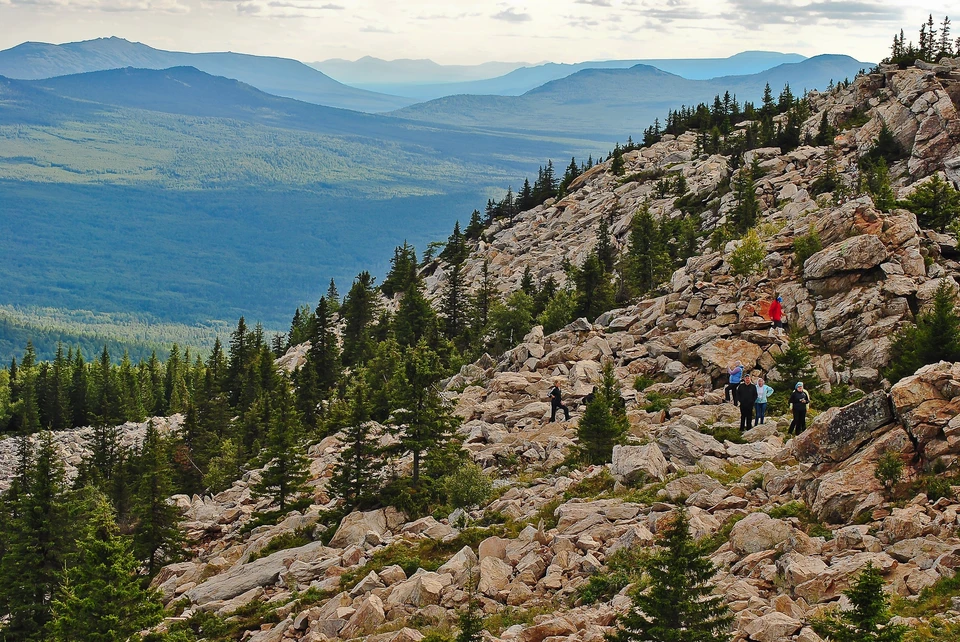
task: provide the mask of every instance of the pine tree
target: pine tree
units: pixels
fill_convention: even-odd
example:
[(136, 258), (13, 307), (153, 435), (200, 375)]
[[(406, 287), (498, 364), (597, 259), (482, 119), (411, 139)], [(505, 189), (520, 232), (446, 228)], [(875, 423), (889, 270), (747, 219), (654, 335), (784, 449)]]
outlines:
[(338, 452), (334, 475), (330, 481), (330, 490), (334, 496), (343, 499), (346, 506), (351, 509), (368, 504), (375, 498), (380, 486), (378, 476), (383, 466), (382, 451), (371, 433), (370, 405), (365, 372), (361, 371), (354, 378), (349, 390), (347, 411), (342, 419), (342, 449)]
[(124, 642), (137, 632), (157, 624), (162, 618), (162, 605), (157, 591), (143, 589), (141, 578), (137, 574), (138, 563), (131, 551), (129, 540), (120, 534), (109, 502), (102, 495), (94, 495), (85, 512), (89, 515), (75, 553), (69, 557), (52, 608), (51, 634), (54, 642)]
[(451, 264), (462, 264), (469, 255), (469, 248), (467, 247), (466, 238), (460, 228), (459, 221), (456, 221), (454, 231), (448, 238), (446, 245), (440, 254), (440, 258)]
[(918, 316), (916, 325), (910, 325), (901, 329), (894, 337), (890, 352), (890, 364), (886, 372), (887, 378), (894, 382), (911, 375), (922, 366), (943, 360), (950, 361), (960, 360), (960, 320), (957, 313), (954, 295), (947, 281), (942, 279), (935, 293), (932, 308)]
[(629, 272), (631, 285), (639, 294), (646, 294), (659, 285), (669, 274), (669, 255), (658, 225), (647, 207), (643, 205), (631, 219), (628, 254)]
[(615, 376), (612, 362), (608, 361), (603, 366), (602, 379), (599, 388), (595, 389), (593, 398), (588, 404), (586, 410), (577, 427), (577, 434), (579, 443), (578, 450), (583, 461), (591, 465), (609, 463), (612, 459), (613, 446), (623, 442), (629, 429), (629, 425), (620, 395), (621, 387)]
[(292, 391), (286, 382), (281, 382), (272, 398), (268, 400), (271, 405), (270, 422), (266, 445), (260, 459), (265, 468), (259, 482), (254, 485), (252, 490), (257, 497), (270, 497), (282, 513), (286, 512), (289, 500), (296, 498), (305, 490), (305, 483), (309, 477), (309, 465), (301, 444), (302, 429), (299, 416), (296, 410)]
[(756, 188), (753, 171), (747, 168), (742, 168), (734, 181), (734, 189), (736, 204), (729, 216), (732, 227), (738, 234), (743, 235), (759, 221), (761, 210), (760, 203), (756, 195)]
[(606, 272), (611, 272), (614, 266), (616, 258), (616, 254), (611, 242), (611, 235), (606, 218), (601, 218), (600, 224), (597, 233), (596, 253), (601, 264)]
[(64, 467), (50, 434), (46, 433), (41, 436), (36, 455), (24, 461), (22, 470), (18, 471), (15, 492), (3, 537), (5, 550), (0, 562), (0, 613), (7, 615), (0, 623), (0, 639), (36, 642), (47, 640), (43, 630), (50, 618), (51, 602), (63, 564), (63, 558), (72, 532), (67, 520), (67, 503)]
[(923, 183), (906, 199), (900, 204), (916, 214), (921, 227), (928, 229), (934, 229), (942, 233), (955, 221), (960, 217), (960, 193), (948, 182), (943, 180), (938, 173), (933, 175), (932, 179)]
[(136, 465), (138, 477), (133, 499), (132, 514), (135, 523), (134, 550), (138, 558), (146, 563), (149, 574), (153, 575), (164, 563), (177, 557), (178, 544), (181, 537), (178, 527), (179, 513), (177, 507), (167, 501), (174, 492), (168, 460), (167, 448), (160, 436), (155, 423), (151, 420), (148, 424), (144, 439), (136, 458)]
[(231, 335), (229, 347), (229, 354), (226, 377), (226, 388), (230, 394), (231, 405), (235, 406), (239, 404), (243, 386), (243, 381), (254, 352), (251, 342), (251, 338), (243, 316), (240, 316), (236, 330)]
[(334, 279), (331, 278), (326, 295), (327, 304), (332, 314), (336, 314), (340, 308), (340, 296)]
[(574, 271), (573, 278), (577, 288), (578, 300), (576, 315), (594, 319), (604, 312), (611, 309), (615, 306), (615, 295), (610, 276), (607, 272), (596, 251), (589, 255), (581, 268)]
[(399, 305), (394, 322), (394, 330), (397, 340), (401, 346), (410, 346), (414, 345), (424, 338), (435, 343), (437, 331), (437, 318), (435, 312), (423, 294), (421, 281), (417, 279), (409, 284)]
[(442, 304), (441, 311), (444, 322), (444, 333), (450, 339), (461, 349), (466, 348), (463, 341), (467, 324), (466, 295), (462, 264), (451, 264)]
[[(479, 210), (474, 209), (472, 213), (468, 226), (464, 231), (464, 235), (466, 239), (474, 241), (478, 240), (482, 237), (484, 228)], [(525, 183), (529, 188), (529, 182)], [(521, 198), (519, 195), (518, 200)]]
[(447, 407), (437, 385), (444, 373), (439, 356), (422, 340), (417, 345), (406, 350), (395, 386), (394, 412), (391, 418), (391, 423), (398, 438), (395, 450), (400, 454), (410, 453), (413, 457), (412, 483), (415, 487), (419, 484), (423, 461), (433, 451), (442, 450), (450, 440), (458, 422), (456, 418)]
[(889, 623), (892, 617), (888, 605), (888, 598), (883, 591), (884, 581), (879, 569), (869, 562), (866, 567), (860, 572), (852, 586), (844, 592), (852, 605), (852, 609), (836, 613), (832, 613), (814, 620), (813, 628), (816, 633), (824, 638), (840, 642), (900, 642), (909, 630), (906, 625)]
[(619, 627), (615, 633), (608, 635), (609, 642), (727, 642), (730, 638), (729, 630), (733, 619), (721, 595), (714, 595), (715, 587), (710, 583), (717, 571), (703, 546), (694, 541), (689, 531), (689, 524), (685, 508), (680, 508), (659, 539), (662, 548), (641, 563), (642, 569), (649, 578), (649, 588), (645, 590), (634, 589), (631, 595), (633, 607), (618, 618)]
[(821, 388), (822, 384), (813, 365), (810, 351), (803, 337), (798, 330), (794, 330), (789, 337), (787, 347), (781, 354), (774, 356), (775, 367), (780, 376), (779, 381), (772, 382), (772, 387), (779, 392), (792, 391), (797, 382), (803, 382), (805, 390), (809, 393)]
[(386, 296), (392, 298), (395, 294), (404, 292), (412, 281), (417, 279), (417, 261), (415, 249), (405, 241), (403, 245), (395, 248), (394, 256), (391, 260), (391, 269), (380, 288), (382, 293)]
[(356, 278), (340, 309), (344, 323), (343, 332), (342, 359), (345, 366), (363, 365), (374, 352), (374, 342), (371, 335), (371, 326), (377, 317), (378, 307), (372, 277), (369, 272), (363, 271)]

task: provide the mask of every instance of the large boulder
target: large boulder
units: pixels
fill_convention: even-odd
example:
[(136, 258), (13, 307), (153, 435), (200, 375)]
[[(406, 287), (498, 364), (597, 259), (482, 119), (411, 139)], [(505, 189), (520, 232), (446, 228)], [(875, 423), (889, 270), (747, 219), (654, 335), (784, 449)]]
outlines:
[(773, 611), (751, 621), (744, 627), (743, 632), (747, 634), (750, 640), (757, 642), (780, 642), (788, 639), (802, 628), (802, 622), (778, 611)]
[(726, 456), (726, 447), (710, 435), (704, 434), (690, 428), (675, 424), (662, 431), (658, 443), (663, 453), (672, 459), (676, 459), (687, 465), (693, 465), (706, 455), (721, 456)]
[(330, 542), (330, 546), (336, 548), (345, 548), (352, 545), (363, 545), (368, 532), (372, 531), (381, 536), (396, 529), (406, 521), (404, 515), (392, 507), (366, 512), (355, 511), (345, 516)]
[(626, 446), (620, 445), (614, 446), (612, 457), (612, 473), (615, 479), (623, 483), (632, 483), (645, 478), (654, 479), (661, 481), (665, 479), (668, 469), (668, 464), (662, 452), (655, 442), (640, 446)]
[(876, 430), (893, 422), (894, 416), (887, 394), (882, 391), (876, 391), (842, 408), (831, 408), (816, 417), (810, 428), (799, 436), (794, 443), (794, 451), (798, 460), (817, 464), (846, 460), (870, 438)]
[(871, 234), (861, 234), (834, 244), (816, 253), (806, 260), (803, 267), (803, 275), (805, 280), (825, 279), (842, 272), (864, 271), (874, 268), (886, 260), (888, 256), (887, 248), (879, 238)]
[(506, 589), (510, 582), (512, 571), (512, 567), (500, 559), (493, 557), (484, 557), (480, 563), (480, 574), (478, 586), (479, 592), (495, 599), (499, 592)]
[(749, 515), (735, 524), (730, 533), (730, 543), (734, 550), (742, 554), (751, 554), (772, 549), (790, 537), (793, 532), (792, 527), (786, 522), (770, 517), (767, 513), (758, 512)]
[(719, 370), (725, 373), (730, 364), (740, 360), (746, 372), (754, 369), (763, 351), (760, 346), (740, 339), (721, 339), (717, 338), (698, 348), (696, 352), (705, 367)]

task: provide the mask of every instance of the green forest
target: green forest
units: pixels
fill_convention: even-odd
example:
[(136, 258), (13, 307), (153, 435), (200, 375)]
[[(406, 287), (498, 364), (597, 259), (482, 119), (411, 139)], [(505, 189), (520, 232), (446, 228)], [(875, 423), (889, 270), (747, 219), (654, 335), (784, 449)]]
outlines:
[[(656, 178), (662, 198), (672, 198), (685, 215), (681, 220), (659, 221), (643, 206), (632, 217), (626, 249), (615, 252), (607, 220), (598, 227), (596, 247), (582, 265), (568, 265), (569, 287), (524, 275), (520, 288), (501, 299), (495, 294), (488, 264), (472, 291), (463, 277), (465, 263), (494, 221), (509, 222), (521, 209), (565, 193), (574, 178), (594, 163), (572, 161), (561, 176), (549, 161), (517, 194), (491, 201), (425, 256), (407, 242), (395, 248), (383, 281), (362, 270), (342, 295), (335, 281), (310, 286), (324, 292), (315, 305), (297, 306), (283, 333), (271, 333), (241, 317), (227, 337), (202, 354), (186, 346), (172, 345), (165, 359), (154, 353), (136, 359), (107, 345), (96, 351), (60, 344), (51, 359), (40, 359), (32, 342), (0, 372), (0, 432), (14, 437), (18, 453), (12, 486), (0, 498), (0, 636), (6, 640), (95, 639), (97, 623), (112, 618), (125, 623), (124, 640), (161, 619), (158, 599), (141, 582), (183, 553), (175, 508), (165, 500), (174, 493), (201, 494), (225, 490), (248, 469), (265, 468), (253, 492), (271, 504), (257, 515), (253, 526), (276, 523), (290, 510), (309, 506), (307, 446), (341, 430), (344, 438), (330, 492), (340, 502), (322, 518), (331, 527), (352, 509), (394, 505), (412, 518), (481, 503), (490, 495), (455, 434), (459, 421), (441, 390), (441, 382), (485, 353), (500, 355), (538, 323), (551, 333), (580, 317), (594, 318), (640, 296), (658, 292), (663, 281), (706, 240), (700, 217), (732, 191), (736, 202), (727, 226), (711, 232), (710, 243), (749, 237), (760, 213), (754, 183), (761, 169), (743, 162), (744, 151), (775, 143), (789, 149), (802, 144), (797, 124), (809, 107), (786, 86), (776, 99), (768, 87), (761, 105), (739, 104), (731, 96), (668, 114), (663, 129), (656, 122), (640, 140), (611, 150), (607, 170), (624, 181)], [(654, 143), (664, 133), (697, 129), (702, 150), (729, 154), (736, 171), (732, 180), (708, 194), (693, 194), (678, 174), (638, 177), (624, 172), (623, 153)], [(960, 359), (960, 325), (950, 291), (942, 284), (930, 312), (895, 337), (891, 375), (943, 358)], [(617, 381), (609, 365), (577, 428), (578, 444), (568, 464), (609, 463), (613, 446), (623, 440), (626, 420)], [(694, 595), (707, 595), (713, 570), (690, 540), (682, 512), (676, 528), (666, 530), (666, 550), (644, 562), (648, 573), (664, 581), (645, 597), (631, 597), (646, 609), (670, 610), (661, 591), (672, 577)], [(820, 409), (845, 403), (842, 392), (817, 397), (811, 341), (795, 334), (775, 364), (788, 381), (806, 380)], [(923, 225), (950, 227), (960, 218), (960, 198), (952, 187), (933, 186), (898, 204), (917, 213)], [(77, 479), (68, 481), (48, 431), (93, 426)], [(143, 444), (128, 452), (119, 446), (118, 423), (183, 412), (183, 429), (164, 438), (151, 423)], [(200, 639), (228, 639), (229, 623), (200, 614), (166, 633), (146, 637), (155, 642), (190, 642)], [(865, 155), (862, 193), (882, 198), (885, 161), (899, 153), (885, 132)], [(448, 283), (435, 305), (426, 299), (421, 269), (440, 259), (446, 264)], [(303, 366), (288, 375), (273, 362), (292, 345), (311, 342)], [(718, 600), (699, 602), (707, 612), (698, 626), (711, 632), (727, 625)], [(635, 639), (652, 627), (646, 616), (625, 617), (623, 640)], [(856, 611), (821, 626), (832, 636), (855, 624)], [(883, 600), (869, 569), (856, 584), (876, 600)], [(378, 447), (373, 420), (395, 437), (388, 447)], [(395, 314), (380, 305), (380, 295), (402, 295)], [(741, 132), (728, 125), (748, 113), (756, 124)], [(745, 254), (737, 265), (746, 273), (761, 260)], [(409, 455), (413, 463), (409, 474), (390, 464)], [(110, 582), (94, 582), (107, 568), (111, 570)]]

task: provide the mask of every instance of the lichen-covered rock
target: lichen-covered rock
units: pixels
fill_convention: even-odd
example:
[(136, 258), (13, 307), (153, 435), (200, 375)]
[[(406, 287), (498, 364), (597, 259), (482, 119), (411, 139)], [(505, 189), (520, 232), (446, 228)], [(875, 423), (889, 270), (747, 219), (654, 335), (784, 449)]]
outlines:
[(816, 464), (843, 461), (851, 455), (870, 438), (876, 430), (892, 423), (894, 417), (888, 395), (882, 391), (876, 391), (844, 407), (830, 408), (816, 417), (810, 428), (794, 440), (794, 451), (798, 460)]

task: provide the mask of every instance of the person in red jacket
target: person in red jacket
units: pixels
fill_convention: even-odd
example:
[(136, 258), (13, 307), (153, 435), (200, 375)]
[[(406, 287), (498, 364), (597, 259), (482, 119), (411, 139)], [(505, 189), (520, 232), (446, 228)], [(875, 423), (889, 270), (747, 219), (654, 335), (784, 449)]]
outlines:
[(770, 335), (775, 334), (780, 337), (783, 333), (783, 320), (782, 297), (777, 296), (770, 306), (769, 311), (770, 317), (773, 322), (773, 325), (770, 330)]

